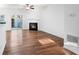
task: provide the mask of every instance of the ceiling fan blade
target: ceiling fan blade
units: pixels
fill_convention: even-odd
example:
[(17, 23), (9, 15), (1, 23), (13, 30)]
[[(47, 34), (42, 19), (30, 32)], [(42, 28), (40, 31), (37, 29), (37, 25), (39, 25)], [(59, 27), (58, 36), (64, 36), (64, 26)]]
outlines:
[(34, 9), (34, 5), (26, 4), (26, 9)]
[(34, 9), (34, 5), (31, 5), (30, 8), (33, 9)]

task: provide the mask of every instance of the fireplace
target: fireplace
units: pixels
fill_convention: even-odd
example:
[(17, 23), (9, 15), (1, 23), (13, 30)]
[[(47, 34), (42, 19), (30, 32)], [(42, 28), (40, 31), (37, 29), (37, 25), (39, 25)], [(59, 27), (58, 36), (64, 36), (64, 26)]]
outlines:
[(38, 28), (38, 23), (29, 23), (29, 30), (36, 30), (37, 32)]

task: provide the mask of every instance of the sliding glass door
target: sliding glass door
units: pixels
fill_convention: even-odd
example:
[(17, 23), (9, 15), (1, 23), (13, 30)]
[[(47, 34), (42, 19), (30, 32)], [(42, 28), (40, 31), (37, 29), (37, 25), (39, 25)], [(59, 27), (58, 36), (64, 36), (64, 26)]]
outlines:
[(14, 29), (17, 29), (22, 28), (22, 16), (18, 16), (20, 15), (16, 16), (17, 17), (13, 16), (11, 20), (12, 25), (10, 26)]

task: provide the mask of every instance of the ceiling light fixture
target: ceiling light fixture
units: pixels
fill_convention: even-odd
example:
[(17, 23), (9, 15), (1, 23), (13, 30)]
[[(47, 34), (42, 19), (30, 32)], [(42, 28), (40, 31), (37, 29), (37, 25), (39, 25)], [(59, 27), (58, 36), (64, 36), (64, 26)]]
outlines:
[(34, 5), (26, 4), (26, 8), (27, 10), (32, 9), (33, 10), (34, 9)]

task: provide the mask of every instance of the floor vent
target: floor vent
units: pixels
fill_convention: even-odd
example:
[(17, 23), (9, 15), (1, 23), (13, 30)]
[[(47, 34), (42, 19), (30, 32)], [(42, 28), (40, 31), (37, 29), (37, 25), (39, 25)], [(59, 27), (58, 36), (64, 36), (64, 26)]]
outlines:
[(79, 38), (75, 36), (71, 35), (68, 34), (67, 36), (67, 40), (68, 42), (72, 42), (78, 44), (79, 44), (78, 40), (79, 42)]

